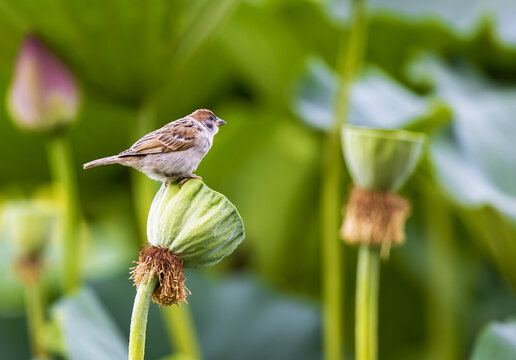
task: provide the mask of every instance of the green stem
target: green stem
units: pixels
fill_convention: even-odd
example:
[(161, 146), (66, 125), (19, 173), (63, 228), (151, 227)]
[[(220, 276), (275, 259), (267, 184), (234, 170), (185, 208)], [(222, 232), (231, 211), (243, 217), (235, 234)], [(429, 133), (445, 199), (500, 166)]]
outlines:
[(188, 305), (184, 304), (180, 306), (173, 306), (165, 307), (163, 310), (164, 317), (168, 331), (172, 336), (175, 351), (181, 355), (185, 355), (193, 359), (202, 359), (200, 349), (193, 324), (191, 320), (191, 314)]
[(323, 169), (321, 203), (322, 267), (322, 274), (324, 313), (324, 340), (325, 358), (331, 360), (341, 360), (343, 335), (342, 326), (342, 310), (343, 302), (342, 289), (343, 285), (341, 243), (337, 236), (340, 223), (340, 173), (341, 163), (338, 133), (330, 132), (327, 136)]
[(342, 269), (342, 257), (340, 243), (337, 234), (341, 219), (340, 215), (342, 176), (341, 177), (342, 168), (340, 130), (347, 117), (351, 87), (362, 61), (366, 34), (366, 21), (364, 0), (354, 0), (352, 22), (349, 37), (343, 36), (338, 59), (338, 68), (339, 80), (335, 104), (334, 127), (326, 134), (324, 155), (321, 206), (322, 222), (322, 261), (324, 316), (324, 339), (325, 357), (329, 360), (340, 360), (342, 356), (343, 341), (342, 318), (343, 297), (344, 277), (341, 273)]
[(156, 276), (152, 278), (142, 281), (138, 287), (133, 307), (131, 322), (129, 344), (129, 360), (144, 360), (145, 347), (146, 331), (148, 312), (153, 292), (156, 286), (158, 280)]
[(365, 245), (360, 245), (357, 268), (356, 299), (356, 321), (355, 325), (356, 347), (356, 360), (376, 360), (378, 357), (378, 307), (380, 271), (379, 264), (380, 253), (378, 248)]
[(441, 194), (434, 190), (430, 183), (425, 192), (425, 201), (427, 222), (429, 275), (428, 288), (428, 312), (429, 340), (428, 349), (429, 359), (437, 358), (445, 360), (464, 358), (457, 346), (461, 343), (458, 337), (459, 329), (457, 316), (458, 312), (456, 299), (460, 296), (456, 269), (457, 259), (457, 251), (454, 246), (453, 226), (448, 206)]
[[(164, 307), (162, 310), (162, 315), (166, 324), (170, 339), (170, 343), (174, 344), (177, 351), (183, 354), (190, 355), (197, 359), (201, 359), (201, 353), (191, 315), (187, 306), (182, 306), (174, 309)], [(133, 171), (133, 193), (140, 232), (140, 240), (142, 245), (147, 242), (146, 228), (148, 212), (154, 196), (160, 183), (151, 180), (140, 173)], [(155, 113), (151, 105), (141, 107), (138, 114), (137, 125), (134, 132), (135, 138), (139, 138), (156, 127)]]
[(34, 358), (42, 359), (47, 358), (48, 355), (44, 346), (41, 340), (41, 330), (44, 324), (44, 305), (41, 285), (39, 281), (33, 283), (24, 285), (25, 299), (27, 322), (32, 354)]
[(339, 132), (341, 128), (346, 121), (349, 105), (349, 101), (351, 89), (354, 80), (360, 69), (361, 64), (363, 60), (367, 35), (367, 28), (365, 0), (353, 0), (353, 11), (351, 21), (352, 21), (350, 30), (349, 37), (343, 36), (340, 47), (337, 72), (340, 78), (336, 96), (335, 111), (335, 118), (334, 127)]
[(50, 165), (54, 180), (60, 186), (64, 200), (64, 211), (61, 259), (62, 288), (65, 293), (69, 294), (75, 291), (79, 288), (80, 260), (78, 233), (78, 221), (80, 213), (76, 180), (73, 168), (72, 152), (69, 143), (68, 138), (65, 134), (64, 136), (55, 136), (49, 139), (47, 143), (48, 153)]

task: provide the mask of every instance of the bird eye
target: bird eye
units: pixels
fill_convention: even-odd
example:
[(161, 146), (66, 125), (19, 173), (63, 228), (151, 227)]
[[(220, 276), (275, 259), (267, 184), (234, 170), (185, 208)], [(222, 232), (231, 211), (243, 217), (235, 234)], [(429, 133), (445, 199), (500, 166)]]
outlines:
[(214, 116), (212, 115), (208, 118), (213, 121), (214, 120)]

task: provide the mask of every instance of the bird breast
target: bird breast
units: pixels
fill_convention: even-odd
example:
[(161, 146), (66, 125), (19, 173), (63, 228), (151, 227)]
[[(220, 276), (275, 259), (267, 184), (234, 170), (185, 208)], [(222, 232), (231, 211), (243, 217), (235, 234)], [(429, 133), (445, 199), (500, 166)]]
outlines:
[(195, 144), (191, 148), (181, 151), (170, 152), (158, 154), (153, 154), (145, 156), (141, 160), (143, 163), (138, 168), (153, 179), (160, 181), (168, 179), (173, 179), (175, 175), (190, 174), (196, 170), (200, 162), (210, 149), (212, 144), (213, 137), (207, 136), (201, 136)]

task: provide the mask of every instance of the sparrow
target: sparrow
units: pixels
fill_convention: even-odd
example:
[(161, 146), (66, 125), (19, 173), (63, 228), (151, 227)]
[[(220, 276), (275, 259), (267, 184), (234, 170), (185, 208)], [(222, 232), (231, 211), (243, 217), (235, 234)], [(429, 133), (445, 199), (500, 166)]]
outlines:
[(212, 145), (214, 136), (222, 125), (227, 123), (223, 120), (217, 117), (211, 110), (199, 109), (185, 117), (171, 122), (159, 129), (145, 135), (128, 149), (116, 155), (95, 160), (82, 165), (84, 170), (102, 165), (117, 164), (132, 167), (144, 173), (153, 180), (162, 181), (166, 184), (182, 179), (179, 184), (180, 187), (191, 178), (203, 179), (193, 173)]

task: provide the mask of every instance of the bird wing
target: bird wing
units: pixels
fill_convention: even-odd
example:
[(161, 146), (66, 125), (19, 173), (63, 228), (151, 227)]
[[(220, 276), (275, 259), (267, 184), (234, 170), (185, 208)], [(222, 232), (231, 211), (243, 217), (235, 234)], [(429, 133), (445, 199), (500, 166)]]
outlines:
[(159, 129), (145, 135), (128, 149), (118, 155), (122, 157), (127, 156), (154, 154), (179, 151), (187, 150), (193, 146), (196, 138), (200, 130), (200, 125), (194, 120), (187, 118), (183, 118), (170, 123)]

